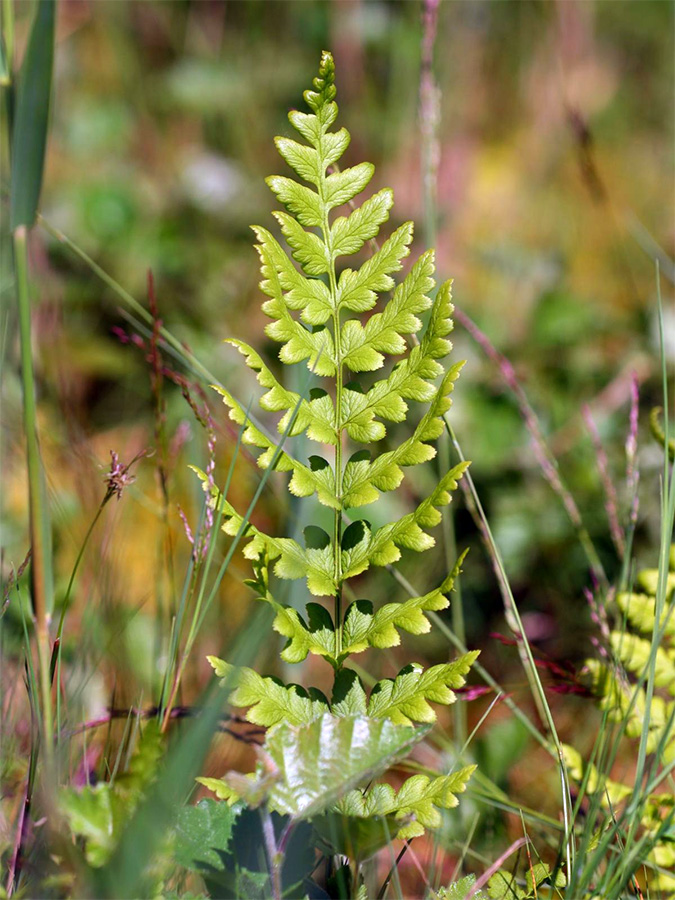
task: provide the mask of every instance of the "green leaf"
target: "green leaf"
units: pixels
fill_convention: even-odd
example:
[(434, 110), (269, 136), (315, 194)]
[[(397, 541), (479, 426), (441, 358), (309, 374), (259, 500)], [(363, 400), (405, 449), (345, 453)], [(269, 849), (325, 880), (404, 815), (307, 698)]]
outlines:
[[(254, 424), (247, 413), (235, 398), (226, 389), (213, 384), (212, 388), (221, 395), (225, 404), (229, 409), (229, 418), (236, 423), (244, 427), (242, 438), (243, 444), (266, 450), (257, 458), (257, 463), (260, 468), (267, 469), (270, 465), (277, 449), (277, 444)], [(302, 464), (290, 457), (285, 451), (281, 450), (277, 455), (275, 468), (280, 471), (287, 471), (302, 468)], [(201, 471), (196, 467), (192, 467), (197, 474)]]
[(441, 520), (439, 509), (450, 502), (452, 491), (456, 490), (459, 480), (470, 464), (463, 462), (454, 467), (443, 477), (429, 496), (411, 513), (404, 516), (397, 521), (383, 526), (373, 533), (365, 532), (363, 541), (349, 554), (348, 560), (343, 559), (343, 578), (348, 578), (360, 573), (372, 564), (382, 566), (395, 562), (400, 558), (400, 547), (421, 552), (434, 546), (436, 541), (423, 529), (435, 527)]
[(225, 780), (208, 777), (199, 777), (195, 780), (215, 793), (218, 799), (224, 801), (231, 806), (238, 802), (240, 799), (239, 795), (233, 787), (228, 784)]
[(159, 764), (164, 752), (164, 738), (156, 722), (150, 722), (142, 733), (137, 747), (130, 760), (128, 769), (119, 775), (113, 784), (101, 783), (95, 786), (86, 786), (78, 791), (71, 788), (64, 788), (59, 797), (59, 805), (67, 820), (73, 833), (83, 838), (85, 843), (85, 856), (91, 867), (100, 868), (106, 864), (117, 846), (121, 832), (139, 804), (147, 788), (157, 777)]
[(322, 206), (320, 198), (316, 191), (299, 184), (291, 179), (281, 176), (270, 176), (265, 181), (277, 197), (298, 220), (303, 225), (307, 227), (319, 227), (323, 224)]
[(399, 628), (416, 635), (429, 633), (431, 626), (424, 612), (442, 610), (450, 604), (446, 596), (453, 588), (454, 582), (461, 572), (461, 564), (466, 555), (466, 550), (458, 560), (452, 572), (437, 589), (423, 596), (386, 604), (374, 613), (372, 602), (365, 600), (356, 601), (350, 605), (345, 615), (343, 634), (343, 655), (361, 652), (369, 646), (377, 647), (381, 649), (400, 645)]
[(610, 779), (594, 765), (584, 760), (579, 752), (570, 746), (562, 744), (565, 764), (568, 770), (570, 777), (576, 781), (580, 782), (587, 776), (586, 790), (591, 794), (598, 793), (600, 801), (605, 805), (609, 802), (614, 808), (633, 793), (633, 789)]
[(426, 734), (426, 729), (413, 730), (399, 727), (385, 720), (378, 721), (362, 716), (338, 717), (324, 714), (320, 719), (301, 727), (281, 726), (269, 735), (265, 749), (280, 775), (270, 794), (270, 802), (277, 811), (298, 818), (311, 818), (338, 801), (339, 797), (351, 790), (359, 783), (371, 780), (409, 752)]
[(296, 725), (309, 723), (329, 710), (327, 702), (320, 692), (313, 690), (309, 693), (303, 688), (297, 685), (285, 685), (275, 678), (260, 676), (255, 670), (245, 667), (235, 669), (230, 665), (217, 657), (209, 656), (208, 660), (213, 667), (218, 677), (225, 679), (227, 685), (233, 688), (228, 700), (236, 707), (250, 707), (245, 715), (249, 722), (268, 727), (282, 723)]
[(313, 184), (318, 185), (324, 176), (327, 166), (332, 165), (340, 159), (350, 142), (350, 135), (346, 129), (342, 128), (339, 132), (324, 136), (321, 155), (314, 147), (308, 147), (290, 139), (282, 137), (275, 138), (275, 144), (281, 156), (296, 173), (305, 180)]
[[(330, 267), (329, 251), (324, 242), (314, 233), (305, 231), (299, 223), (291, 216), (282, 212), (275, 212), (274, 215), (280, 225), (281, 231), (291, 249), (293, 258), (300, 264), (307, 275), (312, 276), (319, 276), (327, 273)], [(262, 270), (264, 274), (266, 261), (261, 253)], [(333, 374), (327, 372), (322, 374)]]
[(274, 571), (277, 576), (284, 579), (293, 579), (306, 578), (310, 592), (317, 596), (332, 595), (336, 593), (336, 583), (334, 579), (332, 562), (333, 558), (332, 544), (320, 550), (308, 548), (304, 549), (295, 541), (289, 538), (277, 538), (266, 534), (244, 519), (225, 498), (221, 496), (218, 490), (209, 484), (205, 474), (193, 465), (192, 469), (198, 476), (213, 508), (220, 507), (223, 520), (222, 530), (229, 535), (236, 536), (241, 530), (248, 542), (244, 548), (244, 556), (251, 560), (257, 560), (264, 555), (275, 563)]
[(323, 182), (323, 201), (327, 210), (340, 206), (350, 201), (365, 188), (370, 181), (374, 173), (374, 167), (370, 162), (365, 162), (328, 176)]
[(343, 361), (353, 371), (371, 370), (380, 367), (384, 360), (383, 353), (402, 354), (408, 347), (402, 335), (416, 333), (423, 326), (416, 314), (431, 306), (431, 301), (426, 294), (435, 286), (432, 276), (434, 270), (433, 251), (428, 251), (415, 264), (406, 278), (397, 288), (383, 312), (374, 314), (363, 327), (357, 320), (348, 320), (343, 327), (342, 336)]
[[(610, 636), (610, 644), (616, 656), (627, 669), (639, 677), (643, 674), (649, 662), (652, 649), (651, 641), (639, 637), (630, 633), (613, 632)], [(671, 694), (675, 695), (675, 658), (671, 658), (664, 647), (658, 647), (656, 651), (654, 683), (656, 687), (667, 687)]]
[(223, 855), (228, 849), (234, 823), (237, 813), (227, 805), (210, 799), (203, 799), (193, 806), (183, 807), (179, 814), (176, 828), (175, 859), (178, 864), (192, 870), (199, 871), (208, 866), (220, 870), (224, 869)]
[(354, 671), (342, 667), (336, 675), (331, 703), (331, 711), (335, 716), (366, 715), (367, 698), (359, 677)]
[(438, 828), (442, 821), (439, 810), (453, 808), (458, 805), (457, 794), (466, 790), (467, 783), (476, 767), (472, 765), (446, 776), (431, 778), (425, 775), (416, 775), (406, 780), (397, 792), (390, 784), (375, 784), (364, 791), (354, 790), (347, 794), (336, 806), (336, 810), (344, 816), (354, 819), (392, 816), (401, 823), (397, 836), (402, 839), (421, 836), (427, 828)]
[(488, 894), (491, 900), (525, 900), (529, 895), (519, 887), (516, 882), (515, 876), (505, 870), (500, 869), (488, 880)]
[(391, 274), (402, 269), (402, 261), (410, 252), (409, 247), (413, 233), (413, 226), (410, 221), (401, 226), (387, 239), (379, 250), (363, 263), (357, 272), (347, 268), (342, 271), (338, 280), (337, 295), (337, 309), (347, 309), (359, 313), (368, 311), (376, 305), (377, 293), (391, 290), (395, 287)]
[(425, 670), (418, 664), (412, 663), (403, 668), (395, 678), (379, 681), (372, 690), (368, 705), (368, 715), (378, 718), (389, 718), (397, 724), (410, 725), (413, 721), (430, 723), (435, 721), (436, 716), (428, 701), (448, 705), (455, 701), (456, 697), (451, 688), (460, 688), (465, 682), (465, 677), (475, 659), (479, 656), (479, 651), (471, 651), (450, 663), (433, 666)]
[(101, 783), (93, 787), (87, 786), (79, 791), (72, 788), (63, 788), (59, 798), (59, 805), (73, 833), (85, 839), (85, 855), (88, 863), (95, 867), (102, 866), (110, 856), (117, 842), (117, 836), (114, 826), (113, 805), (114, 801), (110, 783)]
[(56, 0), (39, 0), (36, 13), (18, 80), (17, 96), (12, 134), (11, 173), (10, 228), (14, 230), (20, 226), (32, 227), (36, 218), (43, 177), (45, 152), (47, 139), (53, 66), (55, 17)]
[[(344, 474), (342, 503), (345, 509), (376, 500), (380, 491), (390, 491), (398, 487), (403, 479), (402, 466), (414, 466), (434, 458), (437, 452), (430, 442), (434, 440), (441, 434), (444, 427), (443, 416), (451, 406), (450, 394), (461, 369), (461, 363), (452, 367), (445, 376), (441, 385), (435, 392), (430, 406), (411, 436), (395, 449), (381, 454), (371, 462), (362, 459), (347, 464)], [(399, 418), (404, 418), (407, 407), (398, 392), (393, 390), (381, 393), (379, 398), (372, 396), (377, 385), (359, 402), (360, 421), (356, 421), (353, 412), (343, 404), (343, 420), (350, 436), (360, 438), (360, 431), (354, 432), (355, 425), (361, 428), (361, 422), (366, 422), (371, 429), (381, 424), (373, 421), (375, 413), (393, 418), (399, 414), (394, 411), (397, 401), (404, 404)]]
[(378, 234), (380, 225), (387, 221), (393, 202), (393, 192), (389, 189), (384, 189), (367, 200), (357, 209), (348, 216), (337, 218), (330, 229), (331, 239), (330, 243), (332, 258), (355, 253), (359, 251), (367, 241), (372, 239)]
[(281, 654), (282, 659), (289, 663), (300, 663), (310, 653), (329, 657), (333, 657), (335, 648), (335, 634), (334, 625), (330, 615), (326, 609), (318, 604), (312, 603), (307, 604), (308, 624), (297, 610), (290, 606), (279, 604), (269, 593), (266, 564), (264, 559), (255, 566), (256, 579), (247, 582), (256, 592), (258, 599), (269, 604), (276, 613), (273, 625), (275, 631), (289, 640)]
[[(653, 633), (656, 621), (656, 598), (652, 595), (624, 592), (617, 595), (616, 602), (622, 612), (626, 614), (629, 621), (638, 631), (649, 634)], [(663, 630), (664, 636), (675, 637), (675, 616), (669, 613), (668, 605), (664, 604), (658, 630)]]
[[(639, 572), (638, 580), (643, 589), (653, 596), (655, 596), (658, 590), (659, 574), (659, 569), (646, 569)], [(670, 564), (671, 570), (666, 575), (666, 596), (670, 595), (675, 589), (675, 574), (672, 563), (673, 549), (671, 549), (671, 560)]]
[[(450, 470), (413, 512), (376, 529), (356, 515), (348, 526), (340, 511), (376, 501), (380, 493), (398, 488), (405, 468), (433, 459), (460, 364), (445, 371), (440, 361), (451, 351), (452, 309), (450, 281), (441, 286), (432, 304), (434, 252), (423, 253), (397, 287), (394, 278), (410, 251), (412, 223), (402, 225), (357, 269), (344, 267), (345, 257), (363, 250), (389, 216), (394, 196), (384, 187), (358, 205), (356, 199), (373, 177), (373, 165), (364, 162), (339, 170), (336, 165), (350, 141), (347, 130), (329, 131), (338, 115), (333, 58), (325, 52), (312, 89), (304, 94), (310, 113), (291, 111), (288, 119), (307, 144), (281, 136), (275, 141), (282, 157), (304, 184), (284, 175), (273, 175), (267, 183), (287, 210), (275, 213), (286, 246), (262, 227), (256, 227), (268, 337), (281, 344), (279, 356), (284, 364), (305, 363), (317, 377), (332, 379), (311, 388), (307, 400), (286, 389), (251, 346), (233, 341), (265, 390), (259, 405), (266, 411), (279, 414), (278, 431), (295, 435), (335, 447), (335, 453), (309, 456), (308, 465), (287, 453), (279, 456), (276, 467), (291, 474), (289, 490), (299, 498), (316, 494), (320, 503), (337, 511), (332, 537), (317, 524), (302, 522), (304, 543), (262, 533), (213, 490), (209, 501), (222, 512), (225, 533), (245, 536), (244, 556), (254, 561), (255, 579), (248, 582), (260, 600), (273, 607), (274, 629), (288, 640), (281, 654), (284, 662), (301, 662), (310, 654), (324, 656), (336, 670), (330, 705), (323, 694), (210, 659), (232, 689), (231, 702), (248, 708), (247, 719), (270, 728), (256, 773), (246, 777), (233, 772), (220, 779), (201, 779), (230, 804), (238, 798), (254, 806), (266, 801), (271, 809), (296, 818), (315, 818), (323, 837), (335, 830), (338, 843), (359, 860), (393, 836), (414, 837), (441, 823), (440, 809), (453, 807), (472, 769), (433, 779), (421, 774), (408, 779), (397, 792), (390, 784), (373, 784), (366, 790), (358, 790), (411, 748), (429, 729), (410, 726), (436, 718), (430, 703), (451, 703), (477, 653), (425, 670), (415, 664), (378, 683), (368, 696), (357, 673), (341, 665), (353, 652), (399, 645), (402, 631), (420, 635), (431, 629), (427, 613), (444, 608), (460, 563), (435, 592), (375, 608), (369, 600), (353, 602), (339, 622), (319, 603), (309, 603), (304, 611), (277, 602), (270, 592), (267, 565), (272, 563), (276, 577), (306, 580), (311, 594), (335, 598), (346, 581), (374, 566), (396, 562), (404, 548), (422, 551), (435, 544), (428, 531), (438, 524), (467, 463)], [(387, 424), (405, 421), (411, 400), (425, 404), (426, 410), (408, 438), (384, 453), (346, 450), (345, 439), (371, 445), (387, 437)], [(254, 423), (247, 422), (242, 406), (225, 393), (231, 417), (244, 426), (243, 441), (261, 450), (258, 465), (269, 465), (274, 455), (273, 441)], [(387, 356), (402, 357), (383, 378), (367, 387), (344, 373), (373, 371), (383, 366)], [(392, 291), (389, 299), (367, 317), (382, 293)], [(421, 340), (410, 348), (409, 336), (419, 333)], [(347, 202), (352, 207), (341, 215), (334, 211)], [(428, 313), (428, 325), (422, 330), (422, 313)]]
[[(470, 874), (457, 881), (452, 883), (445, 887), (440, 888), (437, 892), (438, 900), (465, 900), (465, 898), (475, 883), (475, 875)], [(487, 894), (480, 890), (472, 895), (477, 900), (488, 900)]]
[(458, 482), (468, 467), (469, 462), (462, 462), (453, 467), (440, 481), (429, 496), (417, 508), (414, 512), (403, 517), (396, 522), (383, 526), (373, 534), (369, 550), (372, 562), (377, 565), (385, 565), (399, 558), (400, 554), (392, 551), (393, 546), (402, 547), (420, 552), (435, 545), (435, 540), (424, 530), (437, 526), (441, 520), (439, 509), (451, 502), (451, 492), (457, 489)]
[[(529, 891), (533, 896), (535, 893), (535, 887), (537, 887), (546, 881), (550, 881), (552, 878), (551, 867), (544, 863), (536, 863), (526, 872), (526, 880)], [(558, 870), (555, 877), (555, 887), (566, 887), (566, 878), (563, 872)]]

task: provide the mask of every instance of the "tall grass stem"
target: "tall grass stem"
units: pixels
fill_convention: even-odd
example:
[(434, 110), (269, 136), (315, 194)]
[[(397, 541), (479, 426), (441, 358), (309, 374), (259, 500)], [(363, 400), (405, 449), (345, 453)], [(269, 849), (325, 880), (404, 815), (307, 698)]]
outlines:
[(31, 336), (31, 314), (28, 282), (27, 229), (22, 225), (14, 231), (14, 255), (19, 321), (24, 422), (29, 494), (29, 524), (32, 554), (31, 564), (33, 609), (38, 657), (44, 754), (47, 765), (51, 769), (53, 730), (53, 717), (50, 674), (50, 644), (49, 631), (53, 601), (53, 587), (50, 522), (37, 433), (37, 417)]

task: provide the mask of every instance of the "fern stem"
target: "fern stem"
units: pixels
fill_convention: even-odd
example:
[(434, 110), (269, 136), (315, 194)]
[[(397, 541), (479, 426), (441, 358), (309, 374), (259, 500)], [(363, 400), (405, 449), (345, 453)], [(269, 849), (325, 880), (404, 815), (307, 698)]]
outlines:
[[(332, 316), (336, 366), (335, 416), (334, 424), (336, 439), (334, 483), (335, 487), (335, 496), (340, 502), (340, 507), (335, 510), (334, 519), (333, 540), (334, 558), (333, 556), (334, 576), (336, 585), (335, 604), (335, 667), (337, 672), (342, 667), (338, 660), (342, 652), (342, 590), (341, 547), (343, 524), (343, 515), (341, 501), (343, 490), (342, 451), (342, 422), (341, 418), (343, 383), (343, 374), (340, 319), (340, 315), (337, 303), (337, 281), (334, 261), (332, 261), (328, 274), (333, 312)], [(327, 247), (331, 249), (331, 235), (327, 212), (324, 217), (322, 229), (324, 241)], [(323, 200), (323, 185), (319, 185), (319, 190)]]

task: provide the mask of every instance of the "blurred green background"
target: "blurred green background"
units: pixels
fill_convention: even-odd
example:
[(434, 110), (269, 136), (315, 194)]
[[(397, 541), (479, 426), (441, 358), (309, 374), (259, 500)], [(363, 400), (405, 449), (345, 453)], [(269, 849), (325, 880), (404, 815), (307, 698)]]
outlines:
[[(636, 547), (641, 563), (654, 564), (661, 457), (646, 428), (648, 409), (660, 399), (655, 259), (660, 259), (669, 365), (675, 357), (673, 312), (675, 7), (666, 1), (573, 2), (455, 0), (440, 3), (434, 67), (440, 101), (436, 244), (439, 278), (453, 277), (455, 302), (510, 360), (536, 412), (610, 578), (621, 568), (610, 538), (597, 457), (580, 411), (588, 403), (605, 447), (623, 521), (628, 510), (625, 477), (631, 372), (640, 384), (641, 501)], [(426, 247), (419, 109), (422, 6), (419, 2), (248, 2), (125, 2), (60, 0), (58, 18), (53, 118), (42, 203), (43, 215), (145, 305), (147, 270), (153, 271), (160, 318), (245, 405), (259, 391), (224, 337), (239, 336), (275, 360), (276, 348), (265, 337), (251, 222), (272, 228), (273, 199), (262, 178), (283, 169), (272, 136), (291, 133), (286, 117), (313, 76), (323, 47), (336, 55), (341, 122), (353, 133), (346, 163), (369, 159), (378, 167), (371, 187), (393, 186), (396, 202), (390, 226), (412, 217), (418, 224), (413, 258)], [(190, 551), (176, 505), (197, 525), (200, 492), (186, 465), (206, 460), (206, 436), (170, 378), (161, 387), (165, 411), (157, 418), (146, 352), (119, 337), (138, 331), (114, 293), (65, 246), (38, 227), (30, 243), (42, 440), (53, 512), (58, 594), (62, 594), (82, 539), (106, 488), (102, 479), (112, 449), (126, 462), (145, 446), (165, 449), (138, 464), (136, 485), (106, 509), (80, 572), (65, 648), (94, 708), (105, 702), (114, 681), (120, 700), (152, 695), (161, 674), (157, 617), (167, 625)], [(588, 562), (564, 508), (542, 476), (518, 407), (493, 360), (457, 325), (454, 356), (468, 360), (455, 395), (454, 422), (532, 638), (545, 655), (579, 662), (591, 649), (584, 633), (590, 622), (583, 587), (589, 584)], [(15, 312), (6, 238), (3, 242), (3, 575), (22, 561), (28, 547)], [(524, 681), (515, 651), (488, 638), (490, 630), (506, 632), (497, 584), (473, 523), (459, 496), (454, 504), (458, 547), (472, 546), (461, 585), (469, 645), (485, 647), (484, 663), (515, 688)], [(205, 652), (220, 652), (250, 611), (246, 563), (235, 563), (193, 659), (192, 686), (206, 677)], [(269, 528), (288, 534), (314, 512), (289, 500), (281, 479), (266, 492), (255, 514)], [(385, 521), (407, 508), (435, 478), (433, 465), (408, 477), (401, 495), (379, 503), (374, 515)], [(403, 571), (423, 591), (439, 581), (447, 564), (440, 539), (439, 552), (402, 560)], [(216, 395), (208, 395), (217, 430), (217, 480), (223, 483), (236, 436)], [(243, 457), (233, 487), (234, 502), (244, 510), (261, 474)], [(377, 602), (389, 597), (393, 584), (381, 571), (363, 578), (363, 594)], [(17, 57), (21, 57), (34, 5), (17, 3)], [(442, 658), (448, 645), (430, 640), (412, 653)], [(156, 472), (162, 459), (170, 474), (166, 507)], [(283, 585), (288, 602), (303, 603), (303, 587)], [(10, 607), (6, 622), (20, 640), (20, 620)], [(267, 641), (261, 665), (272, 667), (275, 647)], [(399, 666), (410, 658), (406, 647), (395, 652)], [(164, 363), (182, 373), (181, 365), (167, 356)]]

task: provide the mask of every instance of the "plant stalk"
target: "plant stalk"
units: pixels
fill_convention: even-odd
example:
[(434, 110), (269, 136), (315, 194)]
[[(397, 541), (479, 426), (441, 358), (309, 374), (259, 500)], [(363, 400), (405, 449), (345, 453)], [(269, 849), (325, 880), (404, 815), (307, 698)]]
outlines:
[(47, 768), (51, 768), (53, 753), (53, 719), (50, 672), (50, 642), (49, 631), (53, 598), (51, 563), (51, 542), (49, 518), (37, 433), (37, 419), (31, 337), (31, 315), (28, 283), (27, 230), (22, 224), (14, 230), (14, 257), (19, 318), (24, 421), (29, 493), (29, 523), (32, 555), (31, 564), (33, 613), (36, 633), (41, 701), (42, 737)]

